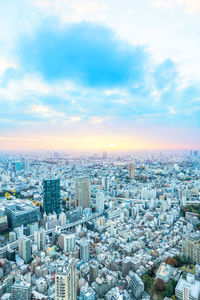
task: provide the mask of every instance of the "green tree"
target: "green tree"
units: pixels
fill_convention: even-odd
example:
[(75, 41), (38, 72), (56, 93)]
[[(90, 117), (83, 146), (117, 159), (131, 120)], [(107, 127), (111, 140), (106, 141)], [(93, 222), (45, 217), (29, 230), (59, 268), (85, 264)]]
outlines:
[(149, 289), (151, 285), (151, 278), (148, 274), (144, 274), (146, 275), (143, 275), (142, 280), (144, 284), (145, 288), (145, 289)]

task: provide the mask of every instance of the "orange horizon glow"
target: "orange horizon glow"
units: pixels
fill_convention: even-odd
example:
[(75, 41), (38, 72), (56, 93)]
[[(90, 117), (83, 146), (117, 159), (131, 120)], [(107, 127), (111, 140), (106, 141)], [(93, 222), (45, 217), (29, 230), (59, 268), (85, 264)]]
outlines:
[(87, 151), (100, 151), (105, 150), (109, 152), (121, 151), (148, 150), (185, 150), (193, 148), (199, 148), (199, 145), (190, 143), (186, 144), (177, 142), (167, 143), (155, 138), (151, 139), (152, 138), (147, 139), (146, 137), (137, 138), (126, 136), (113, 136), (109, 135), (107, 136), (101, 135), (93, 136), (54, 136), (42, 135), (44, 136), (20, 137), (0, 137), (0, 144), (1, 150), (54, 150)]

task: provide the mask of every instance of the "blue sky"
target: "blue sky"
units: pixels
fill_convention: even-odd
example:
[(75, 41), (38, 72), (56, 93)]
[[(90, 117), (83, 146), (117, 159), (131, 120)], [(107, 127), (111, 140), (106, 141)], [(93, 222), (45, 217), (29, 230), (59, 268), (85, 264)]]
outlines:
[(56, 1), (46, 0), (0, 0), (0, 94), (0, 142), (2, 149), (49, 149), (100, 150), (105, 148), (114, 150), (147, 149), (183, 149), (200, 147), (200, 136), (199, 132), (200, 122), (200, 40), (199, 36), (200, 20), (200, 3), (196, 0), (121, 0), (60, 0)]

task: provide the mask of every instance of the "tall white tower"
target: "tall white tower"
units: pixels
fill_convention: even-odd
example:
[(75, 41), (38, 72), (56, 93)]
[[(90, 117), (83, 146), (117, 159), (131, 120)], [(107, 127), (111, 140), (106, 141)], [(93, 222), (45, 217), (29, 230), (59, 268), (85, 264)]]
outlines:
[(55, 273), (55, 300), (73, 300), (77, 299), (77, 293), (76, 274), (76, 263), (75, 259), (70, 259), (68, 263), (64, 264), (63, 266), (59, 266)]

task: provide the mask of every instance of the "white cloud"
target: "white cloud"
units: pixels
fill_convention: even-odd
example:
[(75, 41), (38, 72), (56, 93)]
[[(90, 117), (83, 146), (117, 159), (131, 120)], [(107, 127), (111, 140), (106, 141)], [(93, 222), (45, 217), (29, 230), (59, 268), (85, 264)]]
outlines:
[(91, 123), (96, 124), (98, 124), (104, 121), (105, 119), (106, 118), (102, 118), (97, 116), (91, 116), (93, 117), (89, 117), (91, 118), (89, 119)]
[(40, 116), (41, 117), (47, 118), (58, 117), (64, 118), (65, 117), (65, 113), (61, 112), (59, 112), (50, 107), (46, 105), (40, 104), (34, 104), (31, 106), (31, 110), (30, 108), (29, 113), (34, 114), (36, 114)]
[(154, 5), (160, 7), (169, 8), (173, 8), (177, 5), (183, 6), (187, 11), (191, 13), (195, 13), (200, 12), (200, 1), (198, 0), (153, 0), (152, 3)]
[(48, 15), (53, 15), (59, 18), (63, 23), (69, 22), (92, 21), (99, 22), (104, 20), (106, 12), (109, 6), (101, 0), (72, 0), (74, 1), (68, 0), (53, 0), (55, 1), (49, 0), (31, 0), (31, 3), (40, 10), (43, 14)]

